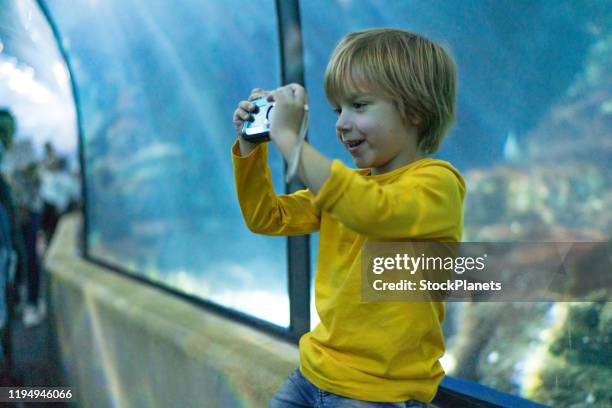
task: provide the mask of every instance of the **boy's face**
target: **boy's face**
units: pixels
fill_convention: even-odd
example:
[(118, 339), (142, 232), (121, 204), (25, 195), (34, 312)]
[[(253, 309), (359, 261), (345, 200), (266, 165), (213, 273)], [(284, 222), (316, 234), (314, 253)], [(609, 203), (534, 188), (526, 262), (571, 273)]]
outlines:
[(391, 99), (374, 93), (358, 91), (350, 94), (340, 101), (340, 106), (336, 106), (336, 111), (339, 115), (336, 125), (336, 134), (352, 156), (357, 168), (372, 168), (372, 175), (385, 173), (412, 162), (422, 157), (417, 148), (417, 129), (402, 121), (400, 114)]

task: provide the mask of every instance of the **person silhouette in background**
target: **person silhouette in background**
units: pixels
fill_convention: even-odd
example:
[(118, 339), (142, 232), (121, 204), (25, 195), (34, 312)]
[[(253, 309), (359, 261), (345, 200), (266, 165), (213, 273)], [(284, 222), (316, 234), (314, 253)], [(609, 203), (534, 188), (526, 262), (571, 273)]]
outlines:
[(54, 233), (60, 217), (69, 210), (71, 206), (78, 201), (79, 191), (79, 187), (78, 182), (69, 171), (67, 159), (57, 155), (50, 141), (45, 144), (45, 156), (42, 161), (40, 168), (41, 186), (41, 197), (43, 201), (42, 226), (45, 237), (45, 241), (48, 246)]
[[(11, 309), (11, 299), (14, 292), (15, 274), (18, 255), (24, 257), (23, 246), (10, 186), (1, 172), (0, 174), (0, 386), (9, 386), (14, 384), (10, 377), (11, 369), (10, 325)], [(9, 110), (0, 109), (0, 165), (2, 164), (6, 151), (12, 147), (16, 125), (14, 117)]]
[(40, 271), (41, 267), (37, 249), (38, 235), (40, 230), (43, 205), (40, 195), (40, 181), (37, 158), (31, 140), (23, 139), (12, 144), (5, 154), (3, 169), (7, 173), (16, 210), (16, 216), (24, 243), (24, 256), (19, 257), (17, 282), (26, 277), (27, 298), (23, 313), (23, 323), (27, 328), (39, 324), (42, 320), (46, 312), (44, 302), (39, 302)]

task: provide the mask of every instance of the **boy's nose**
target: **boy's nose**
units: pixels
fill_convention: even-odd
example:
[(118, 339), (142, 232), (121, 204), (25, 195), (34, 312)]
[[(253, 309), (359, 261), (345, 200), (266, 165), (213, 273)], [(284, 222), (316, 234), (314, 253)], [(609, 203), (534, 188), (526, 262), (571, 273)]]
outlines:
[(344, 117), (341, 113), (336, 123), (336, 131), (339, 136), (344, 133), (351, 130), (351, 126), (349, 121), (348, 120), (347, 122), (346, 117)]

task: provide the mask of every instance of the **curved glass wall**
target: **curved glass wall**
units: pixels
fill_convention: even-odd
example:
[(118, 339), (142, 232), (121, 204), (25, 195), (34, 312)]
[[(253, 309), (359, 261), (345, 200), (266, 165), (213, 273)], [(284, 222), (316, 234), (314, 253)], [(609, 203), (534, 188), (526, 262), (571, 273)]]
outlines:
[[(458, 69), (458, 113), (456, 125), (435, 157), (452, 162), (464, 175), (468, 188), (463, 241), (608, 241), (612, 227), (611, 161), (612, 107), (612, 4), (549, 1), (531, 2), (363, 1), (340, 0), (300, 2), (305, 52), (305, 77), (311, 108), (309, 138), (315, 147), (353, 167), (352, 159), (336, 139), (334, 127), (336, 117), (323, 92), (323, 73), (334, 46), (348, 32), (373, 27), (397, 27), (420, 33), (449, 47), (456, 60)], [(442, 362), (448, 374), (554, 406), (605, 406), (612, 397), (609, 379), (612, 368), (610, 304), (606, 301), (586, 303), (448, 303), (445, 324), (447, 352)], [(313, 267), (317, 249), (313, 239), (312, 251)], [(317, 318), (313, 307), (313, 326)]]
[[(76, 79), (82, 121), (87, 203), (87, 247), (89, 256), (180, 291), (286, 327), (289, 321), (286, 268), (286, 239), (260, 236), (248, 231), (242, 219), (235, 194), (230, 148), (235, 138), (231, 115), (239, 100), (246, 99), (253, 87), (275, 88), (279, 85), (279, 51), (276, 15), (273, 0), (254, 2), (230, 1), (218, 2), (184, 1), (173, 3), (159, 1), (143, 2), (104, 1), (75, 2), (61, 0), (45, 2), (60, 31)], [(276, 152), (270, 152), (276, 190), (282, 191), (282, 160)]]

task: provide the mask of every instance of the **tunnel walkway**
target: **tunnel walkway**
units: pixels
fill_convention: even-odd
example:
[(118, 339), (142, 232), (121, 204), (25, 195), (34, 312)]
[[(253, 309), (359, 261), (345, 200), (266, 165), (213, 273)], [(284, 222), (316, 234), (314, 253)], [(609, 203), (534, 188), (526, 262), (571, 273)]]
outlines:
[[(47, 305), (47, 314), (40, 324), (30, 327), (25, 327), (22, 321), (22, 311), (18, 309), (14, 311), (14, 316), (11, 322), (12, 364), (11, 383), (17, 387), (56, 387), (65, 386), (58, 350), (58, 346), (55, 342), (50, 321), (49, 305)], [(5, 407), (78, 407), (77, 403), (56, 403), (26, 403), (12, 404), (0, 403), (0, 406)], [(46, 281), (46, 274), (43, 274), (43, 287), (47, 288)]]

